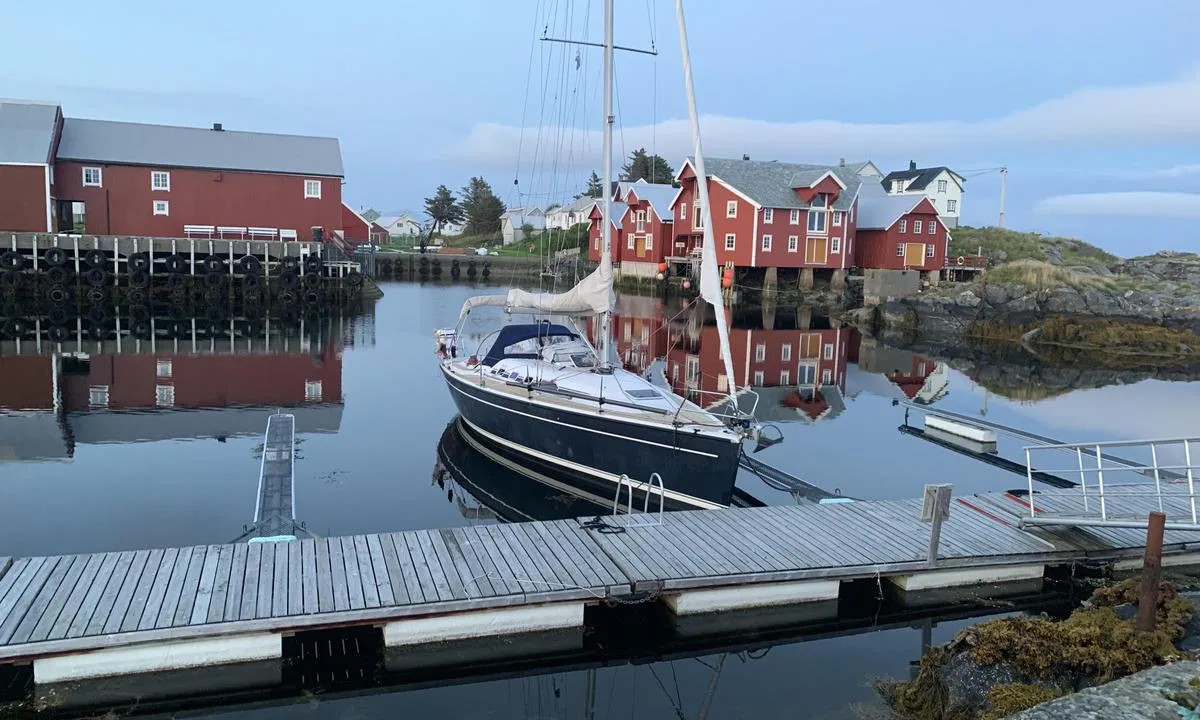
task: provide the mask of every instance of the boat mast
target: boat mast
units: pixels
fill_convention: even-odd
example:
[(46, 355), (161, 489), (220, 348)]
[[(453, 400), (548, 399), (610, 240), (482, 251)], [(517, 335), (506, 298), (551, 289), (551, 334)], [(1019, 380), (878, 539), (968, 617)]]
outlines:
[[(602, 246), (602, 264), (612, 262), (611, 211), (612, 194), (611, 177), (612, 132), (614, 120), (612, 110), (612, 84), (614, 51), (613, 8), (614, 0), (605, 0), (604, 9), (604, 89), (603, 110), (604, 114), (603, 127)], [(600, 360), (599, 369), (603, 372), (611, 371), (610, 356), (611, 332), (611, 310), (607, 310), (600, 315)]]

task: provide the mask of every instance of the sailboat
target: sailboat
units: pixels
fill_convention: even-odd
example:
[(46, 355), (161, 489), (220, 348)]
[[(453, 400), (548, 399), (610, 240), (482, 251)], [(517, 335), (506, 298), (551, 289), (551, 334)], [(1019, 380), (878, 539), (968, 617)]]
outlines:
[[(725, 372), (729, 414), (714, 413), (612, 363), (611, 315), (615, 304), (612, 255), (613, 1), (605, 0), (602, 237), (602, 255), (598, 268), (565, 293), (534, 293), (512, 288), (506, 294), (469, 297), (460, 311), (458, 327), (436, 330), (438, 363), (467, 431), (499, 451), (515, 454), (526, 464), (568, 474), (575, 483), (606, 498), (632, 487), (635, 504), (649, 496), (669, 509), (727, 507), (732, 500), (743, 440), (757, 436), (758, 425), (738, 407), (727, 321), (717, 265), (682, 2), (676, 5), (700, 199), (705, 218), (699, 288), (701, 297), (714, 308)], [(460, 346), (467, 339), (459, 332), (469, 314), (483, 306), (502, 307), (509, 315), (531, 316), (530, 322), (509, 322), (484, 336), (475, 348)], [(570, 318), (588, 314), (599, 317), (599, 348), (592, 346)]]

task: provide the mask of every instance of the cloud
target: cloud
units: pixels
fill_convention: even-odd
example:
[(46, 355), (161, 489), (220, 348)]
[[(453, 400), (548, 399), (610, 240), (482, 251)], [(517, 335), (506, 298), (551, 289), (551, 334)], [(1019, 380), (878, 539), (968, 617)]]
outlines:
[(1132, 216), (1177, 217), (1200, 217), (1200, 194), (1169, 192), (1103, 192), (1099, 193), (1067, 194), (1045, 198), (1036, 204), (1035, 211), (1042, 214)]
[[(851, 159), (988, 153), (997, 155), (1046, 148), (1106, 146), (1164, 146), (1200, 143), (1200, 68), (1177, 79), (1133, 86), (1083, 88), (1031, 107), (979, 122), (947, 121), (896, 123), (854, 123), (831, 120), (772, 122), (711, 114), (702, 118), (703, 139), (706, 155), (736, 157), (744, 153), (765, 159), (817, 160), (844, 157)], [(510, 170), (517, 165), (517, 149), (521, 144), (521, 128), (491, 122), (476, 124), (447, 159), (475, 166)], [(660, 153), (671, 160), (691, 153), (690, 129), (686, 119), (673, 119), (650, 125), (622, 128), (621, 141), (626, 149), (655, 145)], [(573, 138), (575, 146), (589, 149), (589, 153), (575, 152), (571, 166), (590, 169), (598, 163), (601, 131), (542, 127), (541, 137)], [(527, 137), (540, 131), (535, 127), (526, 130)], [(521, 164), (530, 162), (527, 152)]]
[(1164, 168), (1158, 168), (1135, 170), (1118, 170), (1105, 172), (1104, 175), (1128, 179), (1179, 179), (1200, 175), (1200, 164), (1182, 164)]

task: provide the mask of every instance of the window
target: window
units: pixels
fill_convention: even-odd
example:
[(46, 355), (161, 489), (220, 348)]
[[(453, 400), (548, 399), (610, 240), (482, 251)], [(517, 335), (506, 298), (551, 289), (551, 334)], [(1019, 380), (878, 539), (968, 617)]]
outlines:
[(789, 224), (795, 225), (799, 225), (800, 211), (797, 209), (791, 209), (789, 216)]
[(947, 212), (952, 213), (957, 212), (957, 200), (951, 199), (947, 199)]
[(107, 408), (109, 403), (109, 388), (106, 384), (102, 386), (93, 386), (89, 387), (89, 405), (93, 408)]
[(636, 228), (637, 232), (644, 232), (645, 228), (645, 223), (646, 215), (645, 210), (638, 210), (636, 214)]
[(780, 372), (780, 377), (779, 384), (782, 386), (787, 386), (790, 382), (790, 375), (789, 371), (785, 370)]
[(835, 254), (840, 253), (840, 245), (841, 239), (837, 237), (832, 237), (830, 241), (830, 253)]
[(161, 407), (173, 407), (175, 403), (175, 391), (173, 385), (156, 385), (156, 406)]
[(781, 361), (787, 362), (791, 360), (792, 351), (792, 347), (790, 343), (781, 346)]
[(904, 256), (904, 243), (898, 243), (896, 247), (896, 254), (899, 258)]
[(646, 251), (648, 252), (653, 250), (653, 235), (648, 233), (645, 237), (644, 246)]
[(159, 378), (171, 378), (173, 372), (172, 361), (168, 359), (169, 360), (158, 360), (156, 363), (156, 376)]
[(826, 210), (828, 197), (823, 192), (815, 196), (810, 204), (810, 208), (808, 214), (808, 231), (812, 233), (822, 233), (826, 232), (826, 228), (828, 211)]
[(693, 206), (693, 228), (697, 230), (704, 230), (704, 221), (702, 209), (699, 203), (695, 203)]
[(687, 219), (687, 203), (680, 203), (680, 219)]
[(623, 341), (627, 343), (632, 340), (632, 325), (630, 320), (626, 320), (623, 325)]
[(901, 192), (904, 188), (903, 181), (899, 180), (894, 180), (892, 183), (892, 192), (897, 193)]
[(308, 401), (321, 402), (323, 399), (323, 392), (322, 381), (318, 380), (314, 381), (305, 381), (305, 400)]
[(916, 234), (921, 234), (923, 229), (923, 224), (922, 220), (913, 220), (913, 232)]
[(831, 382), (832, 378), (832, 373), (830, 369), (824, 369), (822, 372), (822, 384), (827, 385)]
[(736, 245), (736, 238), (735, 234), (726, 234), (725, 239), (725, 250), (731, 251), (735, 249)]
[(767, 234), (762, 236), (762, 251), (772, 251), (772, 236), (769, 234)]
[(836, 227), (842, 225), (842, 211), (834, 211), (832, 217), (832, 225)]
[(168, 201), (157, 200), (153, 202), (153, 215), (161, 215), (165, 216), (169, 215), (169, 205)]
[(155, 190), (170, 191), (170, 173), (165, 171), (151, 171), (151, 189)]
[(727, 208), (726, 212), (727, 218), (737, 218), (737, 200), (731, 200), (727, 202)]
[(830, 343), (826, 343), (823, 348), (823, 358), (826, 360), (832, 360), (834, 356), (834, 345)]
[(767, 208), (763, 210), (763, 222), (766, 224), (773, 223), (773, 208)]
[(763, 371), (755, 371), (753, 377), (753, 386), (763, 386), (764, 382), (764, 375)]
[(943, 193), (947, 192), (948, 181), (943, 179), (944, 180), (938, 180), (937, 186), (937, 190), (939, 193)]
[(926, 257), (934, 257), (935, 251), (935, 245), (931, 243), (926, 244)]
[(318, 180), (314, 180), (306, 179), (304, 182), (304, 198), (309, 199), (321, 199), (321, 182)]
[(51, 185), (55, 185), (55, 170), (53, 165), (48, 165), (49, 177), (49, 181)]
[(648, 325), (644, 325), (641, 329), (641, 342), (644, 344), (648, 344), (650, 339), (650, 329)]
[(757, 343), (755, 349), (755, 362), (761, 362), (765, 361), (766, 355), (766, 343)]
[(814, 384), (815, 378), (815, 366), (802, 364), (798, 368), (798, 385), (810, 385)]
[(798, 252), (798, 236), (793, 235), (788, 237), (788, 252)]
[(932, 220), (928, 222), (928, 234), (936, 234), (936, 221)]
[(907, 219), (900, 219), (898, 225), (898, 233), (907, 233)]
[(926, 367), (925, 362), (918, 363), (918, 370), (917, 372), (918, 376), (924, 376)]
[(631, 234), (627, 236), (627, 249), (633, 251), (631, 250), (635, 250), (635, 236)]
[(86, 187), (92, 186), (97, 187), (102, 187), (102, 170), (98, 167), (85, 167), (82, 169), (83, 179), (83, 186)]
[(699, 379), (699, 359), (695, 356), (688, 356), (686, 363), (686, 380), (693, 383)]

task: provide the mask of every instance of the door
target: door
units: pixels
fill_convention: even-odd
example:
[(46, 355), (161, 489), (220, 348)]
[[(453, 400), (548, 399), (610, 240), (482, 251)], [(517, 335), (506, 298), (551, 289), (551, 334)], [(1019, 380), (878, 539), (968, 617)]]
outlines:
[(646, 236), (644, 236), (640, 239), (635, 241), (637, 252), (637, 259), (644, 259), (647, 255), (647, 246), (648, 242)]
[(924, 243), (905, 243), (904, 263), (906, 267), (917, 267), (923, 265), (925, 260), (926, 250)]
[(800, 359), (811, 359), (818, 358), (821, 350), (821, 335), (817, 332), (800, 335), (798, 347)]
[(805, 261), (806, 264), (826, 264), (828, 253), (828, 238), (821, 238), (811, 237), (807, 239)]

